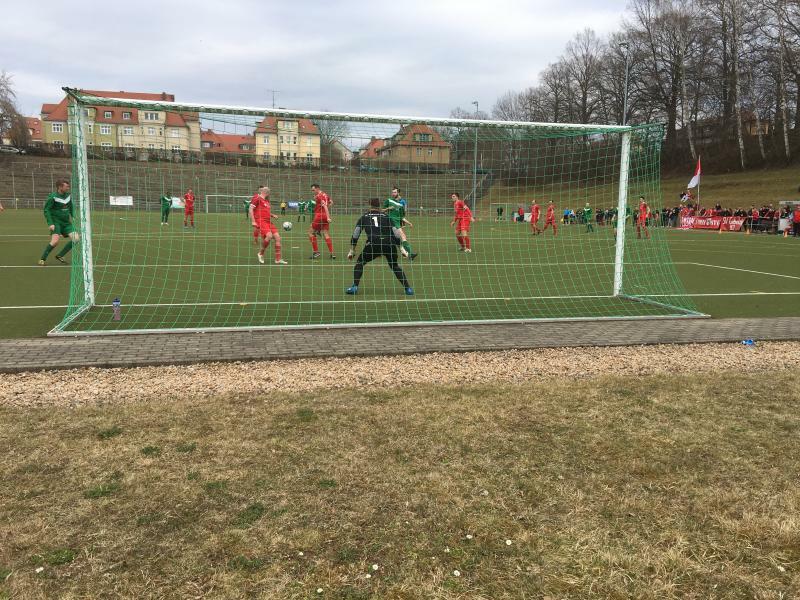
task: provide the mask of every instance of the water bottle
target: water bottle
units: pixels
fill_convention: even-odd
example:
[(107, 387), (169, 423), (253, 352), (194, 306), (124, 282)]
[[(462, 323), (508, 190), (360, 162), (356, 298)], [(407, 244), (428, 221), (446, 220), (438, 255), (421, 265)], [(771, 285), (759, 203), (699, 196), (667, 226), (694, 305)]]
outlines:
[(755, 340), (751, 339), (744, 339), (746, 340), (742, 340), (741, 344), (747, 346), (754, 346), (755, 344)]
[(113, 319), (115, 321), (121, 321), (121, 302), (120, 298), (116, 298), (112, 301)]

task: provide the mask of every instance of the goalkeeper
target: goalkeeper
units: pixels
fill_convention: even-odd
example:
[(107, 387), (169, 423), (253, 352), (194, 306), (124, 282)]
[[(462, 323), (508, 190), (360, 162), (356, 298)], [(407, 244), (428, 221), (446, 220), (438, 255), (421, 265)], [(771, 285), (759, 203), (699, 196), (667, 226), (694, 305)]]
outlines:
[(406, 224), (413, 228), (413, 224), (405, 218), (405, 212), (407, 205), (407, 201), (400, 195), (400, 191), (398, 187), (394, 187), (391, 192), (391, 197), (387, 199), (384, 203), (383, 209), (387, 214), (396, 232), (397, 237), (401, 240), (401, 245), (412, 261), (419, 255), (413, 252), (410, 244), (407, 240), (406, 235), (402, 228)]

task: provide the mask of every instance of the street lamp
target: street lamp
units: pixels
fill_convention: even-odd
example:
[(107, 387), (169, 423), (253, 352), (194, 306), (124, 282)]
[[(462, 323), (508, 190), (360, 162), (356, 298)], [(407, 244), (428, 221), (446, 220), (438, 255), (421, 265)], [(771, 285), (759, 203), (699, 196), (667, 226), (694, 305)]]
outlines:
[(629, 44), (626, 40), (619, 43), (619, 48), (625, 53), (625, 75), (624, 80), (623, 103), (622, 125), (626, 125), (627, 121), (628, 90), (629, 84)]
[[(475, 210), (476, 199), (477, 189), (476, 191), (477, 181), (477, 157), (478, 135), (478, 128), (476, 125), (475, 130), (474, 150), (473, 163), (473, 174), (472, 197), (472, 210)], [(472, 103), (475, 107), (475, 119), (478, 119), (479, 105), (478, 101), (473, 101)]]

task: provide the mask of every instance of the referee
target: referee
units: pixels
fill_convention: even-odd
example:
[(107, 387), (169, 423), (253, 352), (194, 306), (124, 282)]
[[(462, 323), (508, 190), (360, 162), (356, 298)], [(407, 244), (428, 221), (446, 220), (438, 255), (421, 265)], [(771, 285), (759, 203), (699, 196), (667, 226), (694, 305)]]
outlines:
[[(349, 261), (353, 259), (358, 241), (363, 230), (366, 234), (367, 241), (363, 250), (359, 255), (354, 268), (354, 278), (353, 285), (346, 289), (346, 294), (353, 295), (357, 294), (360, 281), (363, 274), (364, 265), (381, 256), (385, 256), (395, 276), (403, 286), (406, 295), (414, 295), (414, 291), (398, 263), (398, 249), (401, 239), (388, 216), (380, 208), (380, 202), (378, 198), (371, 198), (369, 202), (371, 209), (360, 217), (355, 227), (351, 240), (351, 247), (347, 257)], [(403, 249), (399, 251), (406, 255)]]

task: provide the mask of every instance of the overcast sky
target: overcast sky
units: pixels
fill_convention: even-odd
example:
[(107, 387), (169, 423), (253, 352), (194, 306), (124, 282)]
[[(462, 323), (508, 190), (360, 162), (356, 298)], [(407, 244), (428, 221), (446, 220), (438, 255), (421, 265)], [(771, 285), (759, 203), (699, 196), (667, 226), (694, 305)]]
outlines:
[(480, 0), (406, 0), (361, 2), (329, 0), (215, 0), (126, 2), (78, 0), (8, 0), (2, 7), (4, 25), (0, 34), (0, 67), (13, 75), (20, 108), (25, 115), (38, 115), (42, 102), (58, 102), (63, 96), (62, 85), (92, 89), (174, 93), (177, 100), (268, 107), (276, 88), (276, 106), (297, 109), (444, 117), (457, 105), (471, 110), (473, 99), (487, 112), (500, 94), (534, 85), (539, 72), (562, 53), (566, 42), (580, 30), (591, 26), (601, 37), (619, 27), (625, 7), (625, 0)]

